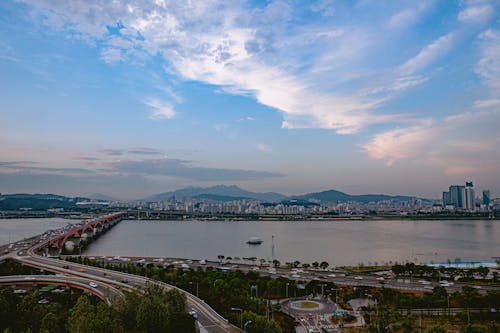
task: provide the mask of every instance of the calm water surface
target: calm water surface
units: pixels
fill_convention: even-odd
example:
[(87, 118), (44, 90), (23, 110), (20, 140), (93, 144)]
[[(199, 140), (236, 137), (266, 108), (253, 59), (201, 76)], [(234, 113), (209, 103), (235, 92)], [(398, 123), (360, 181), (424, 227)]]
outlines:
[[(309, 262), (324, 260), (334, 265), (354, 265), (361, 263), (415, 260), (421, 262), (440, 262), (459, 258), (463, 261), (491, 261), (491, 256), (500, 256), (500, 222), (451, 220), (447, 221), (420, 221), (398, 220), (298, 222), (256, 222), (252, 221), (232, 222), (186, 221), (145, 221), (130, 220), (122, 222), (89, 246), (85, 254), (92, 255), (136, 256), (158, 256), (200, 259), (217, 259), (218, 255), (237, 257), (252, 257), (272, 259), (272, 235), (275, 236), (275, 257), (283, 262), (297, 260), (304, 262)], [(254, 246), (245, 243), (250, 237), (258, 237), (265, 241), (262, 245)]]
[(10, 243), (40, 234), (48, 230), (63, 227), (69, 223), (73, 224), (79, 222), (79, 220), (71, 220), (59, 218), (23, 218), (21, 219), (0, 219), (0, 245)]

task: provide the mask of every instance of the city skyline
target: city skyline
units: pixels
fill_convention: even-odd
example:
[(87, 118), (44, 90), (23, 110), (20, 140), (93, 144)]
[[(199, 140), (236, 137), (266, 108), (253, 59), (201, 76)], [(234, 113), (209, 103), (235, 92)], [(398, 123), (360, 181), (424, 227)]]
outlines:
[(0, 113), (0, 193), (30, 192), (81, 195), (97, 192), (123, 199), (139, 198), (188, 186), (237, 185), (255, 192), (276, 191), (287, 195), (333, 189), (353, 194), (380, 193), (436, 198), (451, 184), (462, 184), (465, 178), (474, 182), (475, 188), (500, 193), (500, 134), (500, 53), (499, 4), (494, 1), (460, 1), (386, 2), (362, 0), (354, 2), (313, 1), (305, 4), (283, 1), (238, 1), (227, 3), (215, 1), (185, 4), (166, 1), (136, 2), (78, 1), (74, 2), (30, 1), (4, 1), (0, 5)]

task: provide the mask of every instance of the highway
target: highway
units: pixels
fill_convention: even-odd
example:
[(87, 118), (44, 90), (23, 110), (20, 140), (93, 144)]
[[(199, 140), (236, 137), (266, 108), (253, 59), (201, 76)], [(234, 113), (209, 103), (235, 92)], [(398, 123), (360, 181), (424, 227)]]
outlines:
[[(113, 286), (121, 290), (141, 290), (145, 288), (147, 284), (156, 284), (167, 290), (177, 287), (143, 277), (120, 272), (73, 263), (50, 258), (46, 258), (35, 255), (30, 256), (12, 256), (12, 259), (29, 266), (64, 275), (75, 276), (94, 281), (99, 285)], [(180, 289), (179, 290), (186, 295), (189, 310), (193, 309), (198, 312), (199, 323), (208, 333), (240, 332), (237, 328), (229, 324), (227, 320), (221, 316), (207, 304), (195, 296)]]
[(0, 285), (47, 285), (51, 284), (55, 285), (66, 286), (83, 290), (92, 294), (104, 301), (109, 305), (111, 305), (120, 300), (124, 299), (124, 294), (119, 290), (111, 286), (103, 284), (94, 284), (91, 287), (92, 280), (72, 276), (58, 275), (17, 275), (15, 276), (0, 276)]
[[(121, 291), (131, 291), (140, 292), (149, 284), (156, 284), (162, 287), (164, 290), (177, 289), (186, 295), (186, 302), (189, 311), (194, 310), (198, 313), (198, 323), (200, 332), (217, 333), (241, 332), (241, 330), (232, 325), (202, 300), (195, 296), (185, 291), (173, 286), (144, 277), (90, 266), (83, 265), (46, 257), (40, 256), (36, 254), (37, 250), (46, 246), (53, 240), (61, 236), (60, 232), (52, 232), (53, 238), (47, 237), (47, 233), (17, 242), (10, 247), (9, 252), (0, 257), (0, 261), (10, 258), (25, 265), (58, 274), (51, 277), (51, 283), (59, 280), (62, 284), (70, 277), (74, 277), (79, 278), (84, 285), (90, 287), (89, 283), (92, 282), (96, 283), (102, 292), (114, 290), (121, 293)], [(113, 302), (117, 299), (111, 296), (109, 301)], [(9, 249), (3, 245), (0, 250)]]
[[(91, 288), (97, 293), (102, 293), (108, 304), (116, 302), (118, 295), (123, 291), (141, 292), (149, 284), (157, 284), (166, 290), (176, 288), (186, 295), (188, 311), (195, 310), (198, 314), (198, 322), (202, 333), (242, 332), (241, 330), (230, 324), (206, 303), (197, 297), (176, 287), (144, 277), (60, 260), (41, 256), (36, 254), (37, 250), (46, 246), (51, 242), (58, 239), (71, 229), (71, 225), (56, 231), (52, 231), (8, 245), (0, 246), (0, 261), (10, 258), (26, 265), (57, 274), (51, 278), (51, 282), (59, 281), (66, 284), (68, 279), (74, 279), (75, 286), (82, 282), (87, 289), (90, 282), (96, 283), (99, 288)], [(410, 279), (401, 279), (371, 275), (351, 275), (341, 271), (333, 272), (311, 269), (307, 270), (299, 269), (260, 267), (254, 265), (238, 264), (238, 265), (226, 263), (225, 267), (230, 270), (253, 271), (263, 276), (282, 277), (303, 283), (314, 280), (322, 282), (330, 282), (340, 285), (382, 287), (403, 290), (423, 292), (431, 292), (434, 287), (441, 285), (445, 287), (448, 293), (460, 291), (464, 285), (470, 285), (477, 288), (482, 293), (492, 289), (499, 289), (499, 286), (480, 286), (472, 284), (452, 283), (440, 283), (429, 281)], [(196, 260), (158, 258), (92, 257), (90, 258), (105, 260), (110, 263), (121, 264), (125, 262), (145, 264), (151, 263), (164, 266), (173, 266), (178, 268), (217, 267), (221, 263)], [(290, 289), (290, 297), (294, 297), (294, 292)]]

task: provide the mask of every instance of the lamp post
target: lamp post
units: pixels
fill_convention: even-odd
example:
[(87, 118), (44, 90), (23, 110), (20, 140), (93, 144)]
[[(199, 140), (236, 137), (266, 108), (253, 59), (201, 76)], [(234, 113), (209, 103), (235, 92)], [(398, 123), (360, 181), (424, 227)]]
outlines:
[(287, 299), (289, 295), (288, 291), (289, 283), (286, 283), (286, 297)]
[(232, 311), (239, 311), (240, 313), (240, 328), (243, 328), (242, 314), (243, 310), (240, 308), (231, 308)]
[(252, 323), (252, 322), (253, 321), (249, 320), (243, 325), (243, 330), (246, 331), (247, 324), (248, 325)]
[(253, 292), (251, 291), (255, 290), (255, 298), (258, 298), (258, 285), (254, 285), (250, 286), (251, 297), (253, 296)]
[(334, 288), (330, 288), (331, 291), (335, 291), (336, 298), (335, 299), (335, 303), (338, 307), (338, 290), (340, 289)]
[(448, 315), (448, 320), (450, 320), (450, 296), (451, 295), (447, 294), (447, 299)]
[(189, 282), (190, 286), (191, 285), (193, 284), (196, 283), (196, 297), (200, 296), (199, 295), (199, 285), (198, 281), (194, 282)]

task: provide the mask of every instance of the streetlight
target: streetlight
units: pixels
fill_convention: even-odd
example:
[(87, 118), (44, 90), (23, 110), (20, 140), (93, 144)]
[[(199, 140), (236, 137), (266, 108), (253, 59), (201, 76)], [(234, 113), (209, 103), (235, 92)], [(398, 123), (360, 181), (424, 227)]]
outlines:
[(243, 328), (242, 314), (243, 310), (240, 308), (231, 308), (231, 311), (239, 311), (240, 313), (240, 328)]
[(330, 288), (330, 290), (335, 291), (336, 297), (335, 302), (337, 306), (338, 304), (338, 290), (340, 289), (334, 288)]
[(288, 291), (289, 283), (286, 283), (286, 297), (287, 299), (289, 294)]
[(243, 327), (243, 330), (246, 331), (246, 326), (252, 323), (252, 322), (253, 321), (249, 320), (246, 322), (245, 323)]
[[(199, 285), (198, 281), (195, 282), (196, 284), (196, 295), (198, 298), (199, 292)], [(190, 282), (189, 283), (190, 285), (194, 284), (194, 282)]]
[(252, 298), (253, 292), (251, 291), (255, 290), (255, 298), (258, 298), (258, 285), (252, 285), (250, 288), (251, 296)]

